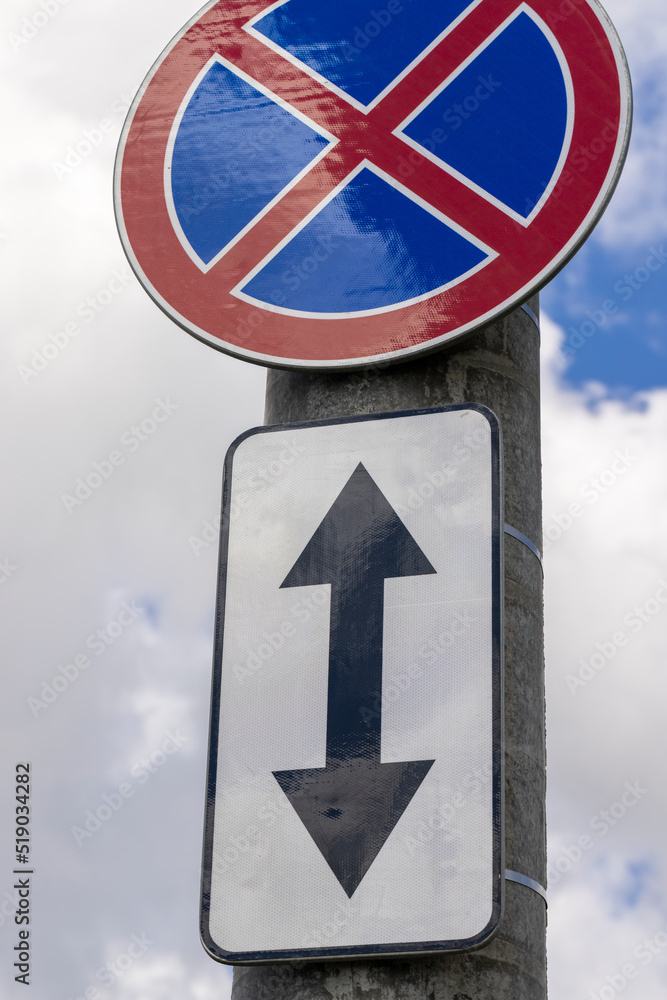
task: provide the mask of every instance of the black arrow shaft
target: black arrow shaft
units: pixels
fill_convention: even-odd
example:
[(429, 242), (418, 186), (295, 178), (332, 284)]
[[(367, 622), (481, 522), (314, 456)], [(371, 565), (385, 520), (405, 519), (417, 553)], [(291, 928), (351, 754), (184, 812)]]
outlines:
[(384, 613), (384, 579), (369, 573), (352, 585), (332, 584), (331, 599), (327, 727), (327, 765), (346, 760), (362, 758), (379, 760), (381, 744), (381, 714), (372, 707), (381, 698), (382, 680)]
[(330, 584), (331, 592), (326, 753), (326, 767), (277, 771), (273, 774), (345, 892), (351, 898), (435, 761), (381, 762), (381, 714), (385, 580), (433, 574), (435, 570), (363, 465), (359, 464), (287, 575), (280, 587), (302, 587)]

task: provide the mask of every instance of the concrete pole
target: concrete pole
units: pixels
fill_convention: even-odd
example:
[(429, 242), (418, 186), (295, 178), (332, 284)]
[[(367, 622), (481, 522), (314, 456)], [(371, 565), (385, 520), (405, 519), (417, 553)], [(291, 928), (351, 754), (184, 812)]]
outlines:
[[(520, 309), (452, 348), (407, 364), (343, 375), (271, 371), (267, 378), (266, 423), (285, 423), (471, 402), (487, 405), (501, 421), (504, 442), (505, 522), (528, 538), (541, 550), (541, 504), (539, 332), (529, 313)], [(232, 1000), (546, 1000), (546, 905), (536, 890), (508, 880), (504, 915), (497, 937), (481, 950), (435, 958), (235, 968)], [(537, 557), (523, 542), (505, 534), (505, 618), (506, 868), (546, 886), (545, 749), (542, 593), (542, 571)], [(528, 304), (536, 315), (539, 307), (537, 295)]]

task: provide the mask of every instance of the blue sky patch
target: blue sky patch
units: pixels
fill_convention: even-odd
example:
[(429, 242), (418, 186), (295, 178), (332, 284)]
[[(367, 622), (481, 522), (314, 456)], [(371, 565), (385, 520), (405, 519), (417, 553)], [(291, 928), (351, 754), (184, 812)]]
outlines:
[(667, 282), (667, 242), (655, 241), (647, 246), (609, 249), (591, 239), (568, 266), (541, 292), (541, 307), (566, 333), (564, 349), (570, 363), (564, 377), (577, 388), (591, 381), (603, 383), (612, 395), (621, 397), (667, 385), (667, 303), (664, 295)]

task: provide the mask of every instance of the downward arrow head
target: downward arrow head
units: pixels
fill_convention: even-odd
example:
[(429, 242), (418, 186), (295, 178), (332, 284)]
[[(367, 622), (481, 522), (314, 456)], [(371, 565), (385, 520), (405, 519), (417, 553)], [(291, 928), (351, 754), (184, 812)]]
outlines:
[(351, 898), (382, 848), (434, 762), (382, 763), (361, 758), (325, 768), (273, 772), (276, 779), (347, 895)]
[(347, 590), (351, 590), (369, 578), (382, 579), (433, 574), (435, 570), (363, 465), (360, 463), (310, 540), (281, 586), (284, 588), (344, 583)]

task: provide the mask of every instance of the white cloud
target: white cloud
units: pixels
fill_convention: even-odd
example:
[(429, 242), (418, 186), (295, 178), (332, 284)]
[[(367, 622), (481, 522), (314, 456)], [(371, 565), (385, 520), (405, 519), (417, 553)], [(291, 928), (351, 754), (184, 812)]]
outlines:
[(633, 134), (626, 166), (614, 198), (596, 233), (595, 239), (608, 247), (623, 248), (629, 244), (638, 247), (647, 246), (654, 240), (664, 238), (667, 228), (667, 174), (665, 167), (667, 148), (667, 27), (662, 0), (639, 0), (630, 4), (624, 0), (609, 0), (605, 6), (614, 23), (626, 51), (634, 86), (635, 110)]
[(667, 953), (664, 945), (666, 920), (659, 912), (629, 913), (617, 918), (611, 917), (605, 909), (604, 898), (593, 885), (580, 884), (551, 902), (549, 913), (549, 943), (550, 947), (549, 994), (553, 1000), (570, 1000), (574, 997), (599, 1000), (602, 991), (602, 1000), (612, 1000), (618, 994), (643, 1000), (662, 1000), (665, 994), (665, 960)]
[(636, 0), (631, 5), (624, 0), (606, 0), (603, 6), (611, 18), (619, 34), (630, 62), (633, 75), (639, 75), (652, 69), (654, 64), (664, 60), (664, 54), (667, 49), (667, 24), (665, 20), (663, 0)]
[[(654, 241), (664, 241), (667, 230), (667, 175), (665, 171), (665, 161), (667, 157), (667, 81), (663, 64), (656, 72), (652, 84), (648, 82), (637, 93), (636, 113), (629, 155), (614, 198), (596, 232), (596, 239), (607, 248), (647, 247)], [(651, 85), (661, 92), (654, 108), (648, 108), (648, 91)]]
[[(667, 579), (667, 472), (663, 458), (667, 427), (667, 391), (644, 394), (641, 407), (599, 399), (594, 388), (576, 393), (560, 380), (564, 365), (558, 350), (563, 334), (546, 317), (543, 321), (544, 352), (543, 413), (545, 531), (552, 541), (545, 554), (547, 699), (549, 741), (550, 861), (561, 863), (560, 878), (552, 879), (549, 931), (552, 1000), (565, 1000), (599, 990), (624, 962), (634, 963), (642, 974), (627, 987), (629, 994), (652, 1000), (665, 994), (665, 959), (643, 964), (632, 952), (643, 940), (665, 929), (667, 905), (663, 890), (667, 864), (664, 837), (667, 809), (664, 791), (664, 665), (667, 647), (667, 588), (659, 581)], [(628, 786), (638, 788), (638, 798), (626, 793)], [(586, 682), (568, 686), (567, 677)]]
[(163, 954), (148, 957), (137, 963), (118, 984), (116, 991), (117, 1000), (144, 1000), (148, 997), (152, 1000), (182, 1000), (186, 996), (196, 1000), (227, 1000), (231, 994), (231, 970), (219, 967), (208, 973), (193, 976), (187, 965), (177, 954)]

